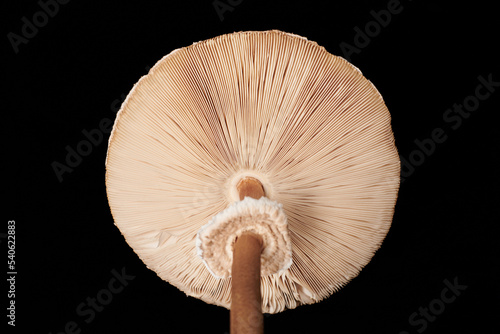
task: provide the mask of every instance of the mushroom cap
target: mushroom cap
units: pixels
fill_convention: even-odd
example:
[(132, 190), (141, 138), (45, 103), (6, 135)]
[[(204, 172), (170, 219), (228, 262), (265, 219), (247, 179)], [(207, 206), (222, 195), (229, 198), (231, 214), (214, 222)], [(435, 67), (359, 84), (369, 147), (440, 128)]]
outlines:
[(300, 36), (273, 30), (227, 34), (176, 50), (163, 58), (132, 89), (118, 113), (110, 139), (106, 165), (106, 182), (108, 198), (114, 220), (127, 242), (147, 266), (165, 280), (191, 296), (229, 309), (231, 301), (231, 277), (220, 278), (210, 272), (198, 255), (197, 234), (214, 217), (239, 200), (235, 185), (244, 177), (253, 177), (260, 181), (269, 200), (281, 204), (287, 219), (293, 262), (289, 268), (261, 276), (262, 310), (267, 313), (274, 313), (319, 301), (329, 296), (350, 281), (370, 260), (383, 241), (390, 227), (399, 186), (400, 163), (392, 132), (390, 114), (379, 92), (356, 68), (342, 58), (330, 54), (322, 47)]

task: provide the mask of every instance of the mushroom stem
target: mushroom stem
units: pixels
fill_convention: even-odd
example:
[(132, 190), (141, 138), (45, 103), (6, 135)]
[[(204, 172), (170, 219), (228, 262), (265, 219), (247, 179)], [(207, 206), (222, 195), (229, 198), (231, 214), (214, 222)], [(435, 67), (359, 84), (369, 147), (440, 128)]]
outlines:
[(260, 257), (262, 249), (262, 240), (260, 236), (252, 233), (244, 233), (235, 242), (233, 257), (232, 274), (232, 298), (230, 318), (230, 324), (231, 334), (254, 333), (263, 333), (263, 317), (261, 305), (260, 276)]
[[(260, 279), (261, 263), (260, 258), (262, 250), (262, 238), (258, 235), (250, 232), (246, 232), (239, 236), (235, 242), (234, 247), (232, 269), (232, 298), (230, 318), (230, 328), (232, 334), (253, 333), (263, 333), (263, 316), (261, 302)], [(239, 182), (237, 186), (241, 200), (248, 196), (258, 199), (264, 195), (264, 190), (261, 183), (257, 180), (253, 178), (247, 177)]]
[(252, 177), (246, 177), (239, 181), (236, 187), (239, 193), (240, 200), (243, 200), (247, 196), (251, 197), (255, 199), (259, 199), (265, 195), (264, 189), (260, 181)]

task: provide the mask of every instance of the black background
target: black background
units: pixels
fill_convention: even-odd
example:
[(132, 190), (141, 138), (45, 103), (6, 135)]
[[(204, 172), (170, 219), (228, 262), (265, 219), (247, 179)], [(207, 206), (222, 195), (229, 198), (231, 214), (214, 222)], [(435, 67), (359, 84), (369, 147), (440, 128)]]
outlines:
[[(342, 56), (341, 43), (354, 44), (356, 26), (363, 30), (373, 18), (369, 11), (386, 9), (389, 1), (233, 1), (233, 10), (223, 13), (224, 21), (220, 19), (211, 1), (129, 1), (125, 2), (69, 1), (15, 53), (6, 35), (10, 32), (22, 35), (23, 17), (30, 19), (42, 9), (36, 1), (6, 1), (2, 10), (2, 102), (2, 125), (6, 199), (2, 211), (6, 233), (8, 220), (16, 220), (16, 333), (61, 333), (68, 322), (75, 321), (82, 333), (227, 333), (229, 311), (184, 295), (178, 289), (161, 280), (140, 261), (113, 224), (106, 197), (104, 165), (108, 134), (60, 183), (51, 165), (55, 161), (64, 163), (67, 145), (74, 148), (85, 138), (81, 131), (96, 129), (103, 118), (114, 119), (113, 102), (129, 92), (135, 82), (162, 57), (177, 48), (233, 31), (278, 29), (304, 36), (325, 47), (329, 52)], [(401, 156), (406, 159), (419, 148), (414, 141), (429, 138), (434, 128), (442, 128), (447, 137), (402, 183), (391, 230), (377, 254), (361, 274), (339, 292), (319, 303), (264, 317), (267, 333), (419, 333), (492, 333), (498, 331), (499, 297), (498, 161), (499, 157), (498, 115), (500, 102), (500, 86), (456, 130), (443, 120), (444, 111), (475, 93), (479, 75), (500, 82), (498, 39), (500, 28), (496, 7), (474, 2), (401, 1), (402, 11), (349, 60), (380, 90), (392, 115), (395, 138)], [(78, 305), (107, 287), (114, 269), (136, 277), (88, 324), (76, 311)], [(440, 299), (447, 279), (468, 287), (426, 327), (409, 323), (409, 316)], [(2, 236), (2, 250), (6, 254), (6, 239)]]

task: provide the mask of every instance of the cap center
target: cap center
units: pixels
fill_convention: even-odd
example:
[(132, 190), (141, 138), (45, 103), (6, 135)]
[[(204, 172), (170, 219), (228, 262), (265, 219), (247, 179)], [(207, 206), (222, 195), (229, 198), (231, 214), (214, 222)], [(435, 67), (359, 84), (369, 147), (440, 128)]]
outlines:
[(268, 176), (258, 171), (252, 170), (240, 170), (228, 178), (224, 186), (227, 190), (226, 194), (228, 203), (233, 203), (244, 199), (245, 196), (257, 199), (261, 197), (266, 197), (274, 201), (274, 192), (271, 185), (272, 183)]
[(237, 183), (236, 187), (238, 191), (239, 195), (239, 199), (242, 200), (247, 196), (256, 199), (258, 199), (266, 195), (263, 186), (261, 182), (255, 178), (251, 177), (244, 177)]

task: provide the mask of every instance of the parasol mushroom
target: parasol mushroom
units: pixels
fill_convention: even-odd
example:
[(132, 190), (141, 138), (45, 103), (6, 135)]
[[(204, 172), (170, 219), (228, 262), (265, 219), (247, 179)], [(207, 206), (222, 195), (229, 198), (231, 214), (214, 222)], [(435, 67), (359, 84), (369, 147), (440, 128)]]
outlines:
[(106, 179), (108, 198), (115, 223), (131, 247), (152, 271), (190, 296), (231, 309), (231, 330), (235, 332), (249, 330), (262, 331), (262, 312), (275, 313), (320, 301), (341, 288), (360, 272), (380, 246), (390, 227), (398, 190), (400, 165), (392, 131), (390, 115), (379, 92), (355, 67), (342, 58), (330, 54), (322, 47), (300, 36), (274, 30), (227, 34), (176, 50), (163, 58), (132, 89), (118, 113), (109, 142)]

